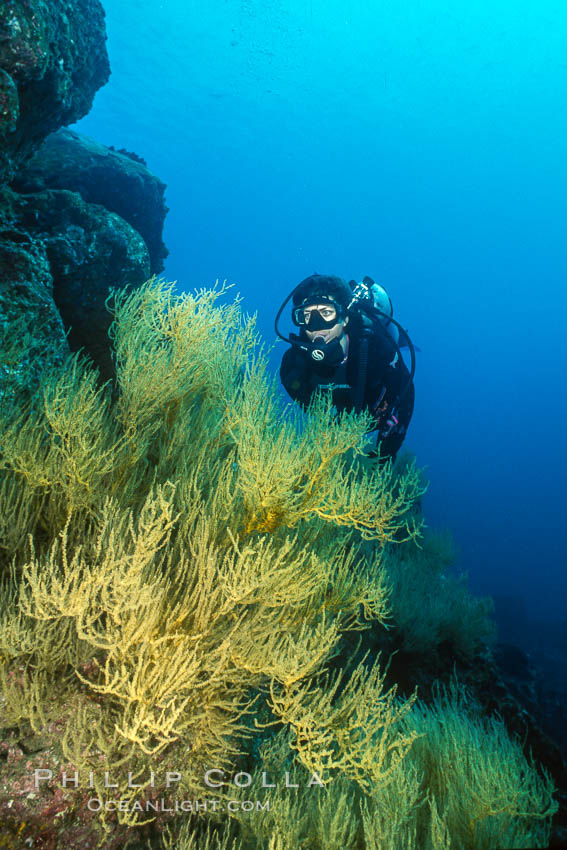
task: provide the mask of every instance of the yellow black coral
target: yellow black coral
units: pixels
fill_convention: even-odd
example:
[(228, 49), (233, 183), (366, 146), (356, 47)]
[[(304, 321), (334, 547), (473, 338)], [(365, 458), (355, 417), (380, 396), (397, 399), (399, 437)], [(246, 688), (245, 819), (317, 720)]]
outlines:
[[(77, 356), (45, 375), (39, 389), (17, 416), (3, 422), (0, 457), (0, 546), (4, 583), (0, 601), (0, 666), (5, 724), (28, 724), (39, 732), (58, 718), (53, 747), (82, 773), (92, 773), (101, 794), (100, 764), (111, 763), (139, 777), (159, 765), (183, 764), (182, 789), (199, 795), (206, 767), (233, 769), (253, 752), (252, 738), (270, 739), (272, 725), (287, 727), (290, 735), (279, 752), (292, 771), (315, 770), (337, 779), (340, 809), (349, 778), (363, 794), (380, 795), (388, 788), (421, 787), (420, 764), (405, 771), (419, 731), (406, 725), (414, 704), (385, 689), (381, 670), (357, 668), (349, 680), (324, 673), (346, 629), (362, 631), (370, 622), (387, 623), (389, 590), (380, 561), (386, 544), (419, 534), (411, 506), (423, 489), (413, 466), (395, 476), (389, 466), (370, 474), (355, 464), (363, 450), (367, 421), (354, 415), (335, 421), (324, 398), (317, 399), (302, 428), (294, 411), (280, 408), (251, 319), (243, 319), (237, 302), (218, 306), (222, 288), (178, 297), (168, 283), (150, 281), (134, 294), (115, 294), (113, 336), (117, 375), (115, 392), (98, 386), (96, 373)], [(375, 810), (367, 801), (363, 817), (353, 819), (342, 838), (375, 834), (365, 825)], [(114, 814), (121, 823), (134, 826), (145, 818), (134, 807)], [(332, 803), (320, 809), (320, 823), (337, 825)], [(140, 795), (123, 778), (118, 793), (130, 801)], [(269, 846), (295, 848), (285, 836), (273, 833)], [(361, 540), (377, 541), (372, 558), (362, 558)], [(443, 835), (445, 811), (435, 810), (438, 835)], [(546, 788), (534, 804), (534, 819), (539, 815)]]

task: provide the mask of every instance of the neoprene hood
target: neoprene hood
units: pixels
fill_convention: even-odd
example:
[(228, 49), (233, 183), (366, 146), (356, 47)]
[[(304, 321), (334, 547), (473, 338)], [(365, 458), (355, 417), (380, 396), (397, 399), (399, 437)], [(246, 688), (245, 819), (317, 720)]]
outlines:
[(338, 276), (314, 274), (302, 281), (296, 289), (293, 295), (293, 303), (295, 307), (306, 303), (316, 303), (319, 297), (332, 299), (341, 307), (344, 314), (352, 299), (353, 293), (349, 284)]

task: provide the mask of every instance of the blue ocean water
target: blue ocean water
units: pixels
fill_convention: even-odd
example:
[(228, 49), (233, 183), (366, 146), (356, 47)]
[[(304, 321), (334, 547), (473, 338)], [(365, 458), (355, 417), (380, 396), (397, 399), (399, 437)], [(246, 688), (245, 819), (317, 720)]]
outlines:
[[(416, 409), (405, 447), (415, 452), (431, 483), (424, 505), (428, 525), (451, 530), (474, 592), (523, 596), (532, 619), (564, 619), (567, 599), (567, 444), (566, 225), (567, 201), (567, 6), (551, 0), (526, 5), (506, 0), (405, 0), (168, 0), (105, 0), (112, 78), (77, 129), (106, 144), (136, 151), (168, 186), (165, 240), (170, 252), (164, 275), (188, 291), (227, 278), (243, 296), (245, 310), (258, 313), (260, 331), (269, 342), (274, 341), (273, 320), (281, 301), (300, 280), (315, 271), (359, 279), (368, 274), (389, 289), (397, 316), (420, 348), (416, 376)], [(286, 346), (279, 342), (273, 357), (274, 370)]]

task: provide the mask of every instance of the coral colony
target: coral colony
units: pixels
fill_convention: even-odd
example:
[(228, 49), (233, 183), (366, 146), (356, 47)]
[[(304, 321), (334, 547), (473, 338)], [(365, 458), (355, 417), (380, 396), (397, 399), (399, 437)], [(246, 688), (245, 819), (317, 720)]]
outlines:
[(22, 818), (49, 800), (60, 814), (57, 829), (73, 830), (82, 811), (92, 835), (104, 836), (108, 846), (175, 816), (170, 847), (191, 850), (197, 837), (207, 849), (265, 846), (266, 836), (280, 835), (289, 847), (353, 846), (357, 834), (366, 846), (424, 848), (458, 847), (545, 845), (555, 807), (552, 780), (528, 761), (499, 718), (486, 718), (458, 683), (438, 688), (426, 704), (413, 692), (399, 694), (378, 651), (394, 633), (412, 649), (421, 640), (432, 658), (441, 639), (470, 657), (487, 633), (486, 610), (444, 575), (448, 546), (442, 538), (424, 534), (418, 501), (425, 488), (412, 462), (370, 469), (364, 454), (366, 418), (352, 414), (336, 419), (323, 395), (306, 414), (279, 405), (252, 320), (242, 318), (238, 302), (218, 304), (223, 288), (179, 297), (168, 283), (152, 280), (133, 292), (117, 291), (111, 303), (115, 383), (102, 386), (93, 367), (77, 354), (43, 372), (28, 401), (3, 406), (0, 491), (1, 543), (7, 578), (1, 601), (0, 651), (5, 723), (49, 738), (50, 747), (27, 760), (26, 797), (18, 796), (22, 781), (7, 786), (11, 817)]

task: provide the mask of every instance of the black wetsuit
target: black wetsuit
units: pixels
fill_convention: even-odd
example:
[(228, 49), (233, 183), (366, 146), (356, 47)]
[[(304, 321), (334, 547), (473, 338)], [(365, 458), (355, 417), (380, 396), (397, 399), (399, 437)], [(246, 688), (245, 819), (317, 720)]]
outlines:
[[(414, 398), (413, 382), (408, 387), (409, 371), (397, 353), (393, 342), (384, 328), (369, 331), (367, 368), (362, 407), (370, 411), (374, 419), (373, 430), (378, 430), (377, 440), (380, 444), (380, 457), (394, 457), (402, 444), (413, 412)], [(317, 389), (332, 385), (333, 403), (338, 412), (354, 410), (357, 382), (360, 371), (361, 323), (351, 320), (347, 326), (348, 348), (346, 359), (341, 365), (323, 367), (312, 360), (308, 353), (294, 344), (284, 353), (280, 370), (281, 381), (292, 399), (307, 407)], [(398, 404), (398, 397), (401, 391), (403, 395)]]

